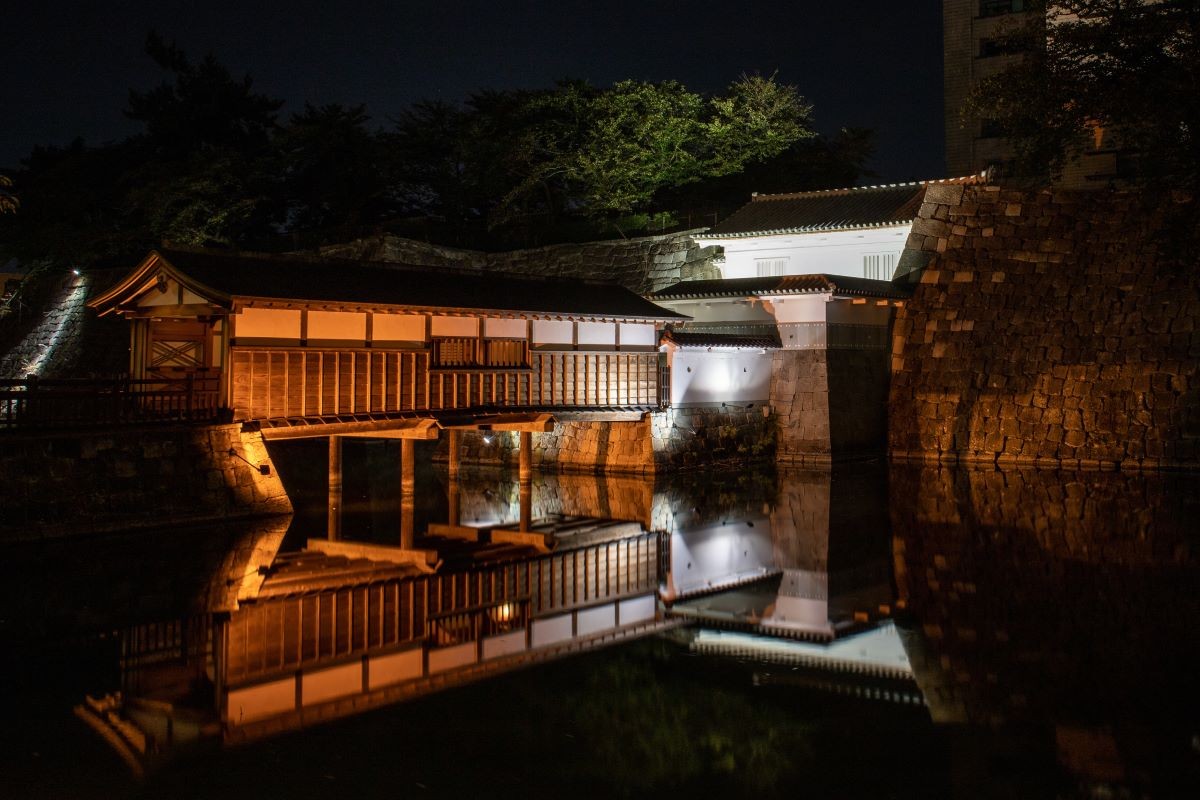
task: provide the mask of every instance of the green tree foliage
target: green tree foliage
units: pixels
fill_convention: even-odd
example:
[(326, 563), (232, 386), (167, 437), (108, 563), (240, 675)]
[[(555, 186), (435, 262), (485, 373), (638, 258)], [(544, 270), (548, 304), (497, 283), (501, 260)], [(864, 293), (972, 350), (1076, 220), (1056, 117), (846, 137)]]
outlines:
[(1196, 187), (1200, 154), (1200, 97), (1195, 89), (1200, 83), (1200, 5), (1192, 0), (1057, 0), (1053, 4), (1037, 3), (1028, 24), (1008, 30), (1012, 48), (1024, 51), (1024, 57), (1002, 72), (981, 82), (968, 108), (981, 117), (994, 120), (1001, 133), (1013, 139), (1023, 173), (1033, 174), (1058, 172), (1068, 160), (1090, 146), (1088, 131), (1099, 127), (1135, 156), (1137, 179)]
[(749, 164), (775, 157), (796, 142), (814, 135), (809, 128), (811, 110), (794, 88), (762, 77), (744, 77), (732, 84), (725, 94), (707, 100), (676, 82), (621, 81), (605, 91), (580, 83), (568, 83), (529, 99), (536, 111), (525, 144), (527, 175), (501, 200), (493, 224), (508, 220), (532, 192), (552, 186), (568, 206), (594, 219), (649, 209), (657, 192), (736, 172)]
[(742, 200), (749, 191), (735, 180), (746, 173), (796, 181), (787, 188), (806, 188), (812, 176), (837, 176), (836, 184), (853, 183), (862, 162), (849, 152), (869, 152), (868, 139), (850, 135), (820, 140), (810, 132), (810, 108), (792, 87), (764, 77), (742, 77), (717, 96), (701, 96), (677, 82), (621, 81), (607, 89), (569, 80), (543, 90), (479, 91), (459, 105), (436, 101), (418, 102), (399, 114), (387, 130), (375, 127), (363, 106), (311, 106), (280, 120), (281, 101), (256, 91), (249, 76), (236, 77), (210, 56), (197, 61), (152, 32), (145, 51), (166, 78), (151, 90), (130, 92), (126, 116), (141, 123), (141, 132), (115, 144), (36, 149), (0, 193), (0, 206), (8, 210), (19, 194), (22, 213), (0, 215), (0, 257), (77, 266), (114, 258), (132, 259), (166, 239), (181, 244), (287, 249), (344, 241), (384, 229), (454, 245), (508, 247), (609, 235), (674, 222), (679, 204), (724, 187)]

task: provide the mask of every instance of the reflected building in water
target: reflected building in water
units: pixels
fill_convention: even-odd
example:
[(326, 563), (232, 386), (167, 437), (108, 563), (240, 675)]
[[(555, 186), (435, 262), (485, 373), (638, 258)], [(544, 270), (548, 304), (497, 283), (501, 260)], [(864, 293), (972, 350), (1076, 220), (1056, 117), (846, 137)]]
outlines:
[[(891, 627), (878, 628), (892, 608), (885, 506), (877, 474), (803, 472), (720, 481), (667, 484), (639, 478), (545, 475), (528, 486), (499, 472), (475, 471), (453, 478), (441, 472), (432, 488), (455, 502), (444, 523), (430, 523), (405, 547), (342, 538), (293, 540), (274, 530), (221, 568), (223, 592), (210, 595), (208, 623), (138, 625), (125, 631), (123, 694), (91, 699), (79, 711), (136, 761), (190, 738), (209, 734), (234, 743), (312, 724), (589, 649), (686, 626), (683, 638), (694, 650), (797, 665), (828, 674), (907, 678)], [(841, 692), (856, 680), (813, 683)]]
[(1193, 628), (1200, 611), (1194, 589), (1199, 549), (1192, 527), (1198, 495), (1195, 476), (964, 470), (911, 465), (724, 477), (675, 482), (569, 475), (540, 475), (529, 484), (498, 472), (428, 473), (416, 494), (455, 499), (441, 521), (422, 521), (409, 547), (354, 540), (350, 525), (336, 542), (265, 528), (239, 541), (197, 597), (201, 614), (168, 624), (130, 626), (124, 633), (122, 694), (89, 700), (79, 711), (137, 763), (190, 737), (240, 742), (321, 722), (612, 643), (665, 632), (694, 653), (751, 662), (756, 685), (781, 684), (871, 702), (923, 706), (945, 742), (953, 794), (971, 798), (988, 786), (1021, 794), (1048, 781), (1075, 780), (1085, 785), (1155, 786), (1188, 762), (1198, 703), (1191, 675), (1200, 650)]

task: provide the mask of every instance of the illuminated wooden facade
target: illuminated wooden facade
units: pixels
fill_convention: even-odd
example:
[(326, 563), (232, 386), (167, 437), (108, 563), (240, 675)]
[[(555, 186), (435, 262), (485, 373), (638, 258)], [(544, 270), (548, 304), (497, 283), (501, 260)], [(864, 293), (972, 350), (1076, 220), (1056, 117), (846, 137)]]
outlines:
[(435, 271), (400, 266), (297, 257), (252, 256), (166, 249), (151, 252), (130, 275), (89, 304), (101, 314), (118, 314), (131, 320), (131, 375), (136, 378), (206, 377), (218, 396), (216, 403), (238, 421), (421, 413), (447, 410), (536, 409), (649, 409), (660, 405), (658, 343), (662, 324), (683, 318), (613, 284), (468, 272)]

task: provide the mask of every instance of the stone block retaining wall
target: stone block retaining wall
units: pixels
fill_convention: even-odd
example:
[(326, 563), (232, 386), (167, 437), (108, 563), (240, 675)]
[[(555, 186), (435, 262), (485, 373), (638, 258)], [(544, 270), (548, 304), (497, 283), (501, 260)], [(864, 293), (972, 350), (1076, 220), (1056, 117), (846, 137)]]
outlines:
[(274, 467), (266, 477), (251, 465), (271, 464), (261, 434), (242, 433), (238, 424), (189, 427), (148, 427), (22, 435), (5, 434), (0, 440), (0, 490), (3, 494), (3, 513), (0, 517), (0, 539), (8, 541), (171, 524), (290, 513), (292, 507)]
[(911, 301), (897, 315), (894, 331), (888, 438), (891, 454), (901, 458), (1144, 468), (1200, 464), (1200, 272), (1190, 260), (1171, 253), (1180, 249), (1164, 232), (1168, 217), (1187, 210), (1126, 192), (1015, 191), (993, 186), (930, 186), (911, 235), (906, 256), (921, 255), (927, 260)]
[[(679, 408), (645, 414), (641, 420), (613, 422), (561, 421), (552, 432), (533, 434), (533, 464), (538, 470), (595, 473), (643, 474), (726, 464), (737, 464), (771, 459), (774, 455), (775, 437), (775, 420), (762, 406), (725, 408), (717, 407)], [(517, 433), (464, 433), (460, 436), (460, 458), (463, 463), (505, 466), (516, 466), (518, 459)], [(447, 437), (443, 437), (437, 458), (444, 459)]]
[(508, 272), (539, 277), (563, 277), (614, 281), (638, 293), (647, 294), (679, 281), (720, 278), (719, 267), (713, 262), (719, 247), (698, 247), (692, 237), (698, 229), (655, 236), (555, 245), (537, 248), (491, 253), (445, 247), (389, 235), (321, 248), (322, 255), (393, 262), (442, 268), (451, 267)]

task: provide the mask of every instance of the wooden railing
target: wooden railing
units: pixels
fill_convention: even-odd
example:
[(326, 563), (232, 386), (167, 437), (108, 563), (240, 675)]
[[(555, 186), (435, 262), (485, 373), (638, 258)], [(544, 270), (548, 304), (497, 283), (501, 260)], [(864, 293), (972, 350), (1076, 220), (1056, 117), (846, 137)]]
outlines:
[[(427, 350), (401, 350), (234, 347), (231, 358), (232, 407), (237, 420), (479, 408), (593, 408), (656, 407), (661, 403), (658, 353), (652, 352), (529, 351), (529, 366), (509, 366), (500, 364), (437, 366), (438, 354)], [(512, 359), (497, 348), (495, 359)]]
[[(469, 616), (513, 604), (523, 627), (527, 620), (599, 603), (658, 591), (665, 536), (652, 533), (522, 560), (486, 566), (466, 572), (401, 578), (249, 604), (233, 612), (227, 624), (226, 678), (231, 686), (316, 664), (341, 661), (350, 656), (420, 642), (443, 643), (439, 627), (449, 632), (459, 614)], [(498, 631), (506, 613), (498, 611), (493, 622)]]
[(528, 628), (530, 619), (530, 606), (528, 598), (516, 598), (468, 608), (431, 614), (426, 619), (425, 639), (434, 646), (444, 646), (475, 641), (488, 637)]
[(67, 427), (158, 422), (208, 422), (218, 418), (218, 378), (188, 376), (180, 379), (40, 379), (33, 377), (21, 380), (0, 380), (0, 430)]

